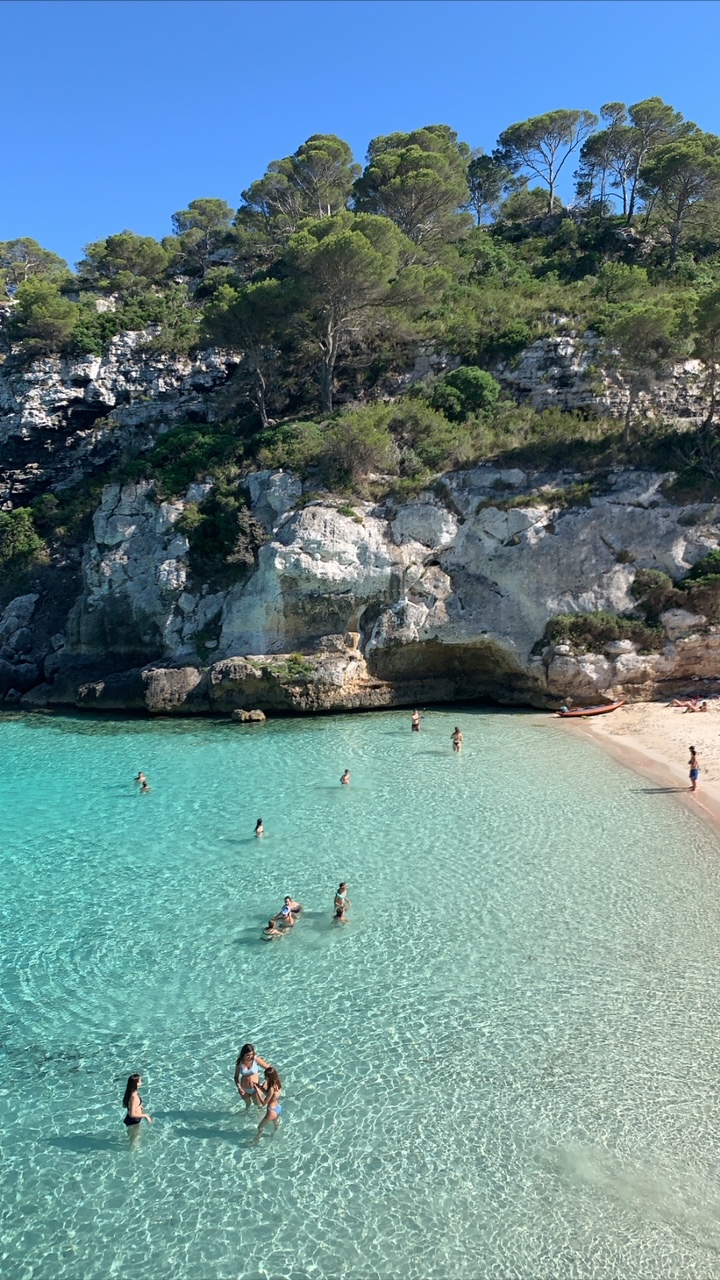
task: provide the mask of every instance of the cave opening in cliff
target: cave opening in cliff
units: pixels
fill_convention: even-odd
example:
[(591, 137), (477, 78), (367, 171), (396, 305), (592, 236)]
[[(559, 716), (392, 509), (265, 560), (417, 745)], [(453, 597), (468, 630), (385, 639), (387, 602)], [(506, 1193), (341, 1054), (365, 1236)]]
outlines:
[(113, 405), (100, 401), (89, 403), (83, 399), (76, 399), (68, 403), (66, 413), (68, 426), (74, 429), (86, 430), (92, 427), (98, 419), (106, 417), (112, 411)]
[(541, 704), (543, 700), (541, 692), (532, 678), (515, 658), (493, 640), (480, 640), (471, 644), (446, 644), (433, 640), (404, 645), (396, 645), (371, 651), (366, 658), (372, 675), (395, 686), (397, 692), (408, 700), (446, 702), (474, 700), (516, 705)]

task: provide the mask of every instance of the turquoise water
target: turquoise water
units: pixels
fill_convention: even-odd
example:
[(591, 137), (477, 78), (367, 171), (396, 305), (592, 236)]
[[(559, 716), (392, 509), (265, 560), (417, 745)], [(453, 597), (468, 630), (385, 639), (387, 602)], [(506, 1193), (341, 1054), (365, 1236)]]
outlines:
[[(20, 717), (0, 721), (3, 893), (0, 899), (2, 1006), (0, 1273), (16, 1280), (337, 1280), (476, 1280), (480, 1277), (696, 1277), (707, 1280), (720, 1266), (720, 842), (687, 809), (543, 716), (466, 711), (428, 712), (421, 735), (410, 735), (407, 712), (272, 723), (247, 729), (221, 723), (156, 723)], [(284, 1085), (280, 1130), (253, 1144), (259, 1111), (246, 1116), (231, 1083), (235, 1055), (246, 1038), (280, 1070)], [(142, 1096), (155, 1121), (130, 1142), (120, 1106), (126, 1076), (143, 1072)], [(277, 944), (260, 941), (260, 928), (289, 891), (307, 910), (293, 934)], [(350, 882), (351, 924), (329, 926), (333, 891), (342, 877)], [(465, 751), (453, 757), (448, 740), (455, 722), (465, 730)], [(139, 796), (130, 781), (140, 768), (150, 776), (152, 795)], [(345, 766), (353, 771), (349, 790), (337, 784)], [(269, 835), (251, 837), (259, 814)]]

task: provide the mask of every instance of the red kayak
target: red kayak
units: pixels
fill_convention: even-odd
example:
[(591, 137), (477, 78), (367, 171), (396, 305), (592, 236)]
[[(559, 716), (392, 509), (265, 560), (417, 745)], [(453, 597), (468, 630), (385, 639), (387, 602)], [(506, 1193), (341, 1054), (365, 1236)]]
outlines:
[(563, 718), (576, 718), (606, 714), (616, 710), (625, 704), (625, 699), (614, 703), (597, 706), (582, 708), (577, 708), (557, 711), (556, 715)]

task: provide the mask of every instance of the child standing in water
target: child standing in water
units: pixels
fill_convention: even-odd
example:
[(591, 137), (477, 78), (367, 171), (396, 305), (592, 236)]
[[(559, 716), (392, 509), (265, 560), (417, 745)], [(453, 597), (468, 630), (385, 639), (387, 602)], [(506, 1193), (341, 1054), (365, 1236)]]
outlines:
[(265, 1115), (260, 1122), (258, 1128), (258, 1138), (268, 1123), (273, 1123), (277, 1129), (280, 1119), (282, 1107), (279, 1101), (282, 1085), (278, 1072), (273, 1066), (267, 1066), (264, 1073), (265, 1077), (264, 1084), (257, 1084), (255, 1088), (256, 1097), (259, 1105), (266, 1107)]

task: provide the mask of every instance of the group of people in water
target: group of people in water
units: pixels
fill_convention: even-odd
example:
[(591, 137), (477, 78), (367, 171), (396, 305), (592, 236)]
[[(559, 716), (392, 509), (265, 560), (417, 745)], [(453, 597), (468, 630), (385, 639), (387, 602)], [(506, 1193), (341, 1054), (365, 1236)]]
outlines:
[[(241, 1049), (235, 1064), (234, 1080), (238, 1091), (248, 1111), (253, 1104), (265, 1109), (265, 1113), (258, 1126), (258, 1139), (266, 1126), (272, 1123), (277, 1130), (282, 1110), (280, 1099), (282, 1082), (276, 1068), (257, 1055), (252, 1044), (245, 1044)], [(138, 1133), (142, 1120), (152, 1125), (153, 1119), (144, 1109), (143, 1101), (138, 1091), (142, 1081), (140, 1073), (133, 1073), (128, 1079), (122, 1104), (125, 1109), (124, 1124), (135, 1137)], [(264, 1073), (264, 1080), (260, 1080), (260, 1067)]]
[[(246, 1043), (241, 1049), (235, 1064), (234, 1080), (238, 1093), (245, 1103), (247, 1112), (254, 1104), (265, 1111), (258, 1127), (257, 1138), (270, 1123), (276, 1130), (280, 1122), (282, 1082), (276, 1068), (257, 1054), (252, 1044)], [(143, 1082), (140, 1073), (132, 1073), (128, 1079), (122, 1104), (125, 1109), (124, 1123), (133, 1135), (137, 1135), (143, 1120), (152, 1124), (152, 1118), (144, 1109), (143, 1101), (138, 1091)], [(290, 895), (286, 895), (279, 911), (271, 917), (262, 932), (263, 940), (274, 940), (283, 938), (292, 930), (302, 915), (303, 905)], [(332, 923), (342, 926), (348, 924), (348, 911), (351, 905), (348, 895), (348, 882), (341, 881), (334, 895)], [(463, 735), (459, 727), (455, 726), (451, 738), (453, 752), (460, 753), (463, 743)], [(151, 789), (145, 774), (141, 770), (134, 779), (141, 793), (148, 793)], [(416, 709), (411, 716), (411, 730), (418, 733), (421, 728), (421, 716)], [(254, 831), (255, 837), (260, 838), (265, 835), (263, 819), (258, 817)], [(349, 786), (351, 781), (350, 769), (345, 769), (340, 779), (341, 786)]]
[[(285, 937), (298, 921), (303, 911), (303, 906), (290, 895), (286, 895), (280, 911), (269, 919), (267, 925), (262, 932), (262, 937), (267, 940), (279, 939)], [(344, 925), (348, 923), (347, 911), (351, 904), (347, 894), (348, 884), (343, 880), (334, 894), (332, 923), (338, 925)]]

